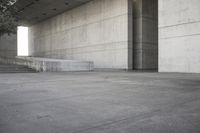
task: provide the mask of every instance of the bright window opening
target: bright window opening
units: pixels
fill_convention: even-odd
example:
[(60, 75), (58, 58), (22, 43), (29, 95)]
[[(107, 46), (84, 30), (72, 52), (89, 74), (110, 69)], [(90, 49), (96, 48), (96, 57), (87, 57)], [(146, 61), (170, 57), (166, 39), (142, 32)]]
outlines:
[(25, 27), (19, 26), (17, 32), (17, 40), (18, 52), (18, 56), (28, 56), (28, 27)]

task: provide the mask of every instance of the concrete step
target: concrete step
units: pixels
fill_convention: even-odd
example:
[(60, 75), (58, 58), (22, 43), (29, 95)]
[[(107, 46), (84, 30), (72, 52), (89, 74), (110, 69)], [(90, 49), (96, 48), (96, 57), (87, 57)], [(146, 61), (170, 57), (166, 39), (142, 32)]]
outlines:
[(38, 71), (43, 72), (65, 72), (82, 71), (92, 71), (94, 68), (94, 63), (90, 61), (73, 60), (57, 59), (48, 58), (34, 57), (19, 57), (19, 56), (15, 58), (21, 61), (22, 64), (22, 61), (25, 65), (26, 64), (32, 68), (33, 68)]
[(0, 70), (0, 73), (5, 72), (32, 72), (30, 73), (35, 72), (37, 71), (32, 70)]
[(0, 73), (35, 73), (36, 71), (36, 70), (29, 68), (25, 66), (10, 64), (0, 64)]
[(17, 68), (15, 67), (20, 68), (26, 68), (26, 66), (14, 65), (0, 65), (0, 68)]
[(34, 71), (0, 71), (0, 73), (37, 73)]
[(20, 68), (16, 67), (9, 67), (1, 68), (0, 66), (0, 70), (33, 70), (29, 68), (22, 68), (18, 67)]

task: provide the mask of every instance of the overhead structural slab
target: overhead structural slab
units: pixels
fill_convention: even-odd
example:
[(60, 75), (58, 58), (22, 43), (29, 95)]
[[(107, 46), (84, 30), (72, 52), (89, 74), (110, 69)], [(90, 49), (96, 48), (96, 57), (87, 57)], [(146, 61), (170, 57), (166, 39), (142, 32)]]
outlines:
[(87, 2), (91, 0), (56, 0), (58, 1), (52, 0), (18, 0), (18, 1), (16, 4), (18, 8), (19, 17), (22, 22), (22, 25), (31, 25), (44, 20), (48, 18), (52, 17), (63, 12), (71, 9)]

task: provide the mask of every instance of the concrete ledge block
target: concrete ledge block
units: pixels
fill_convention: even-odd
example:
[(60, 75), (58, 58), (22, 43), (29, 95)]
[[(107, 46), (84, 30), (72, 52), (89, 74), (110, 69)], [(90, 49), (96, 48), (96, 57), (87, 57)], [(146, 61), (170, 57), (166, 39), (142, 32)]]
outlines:
[(45, 72), (54, 72), (71, 71), (92, 71), (94, 68), (94, 63), (90, 61), (84, 61), (72, 60), (54, 59), (47, 58), (31, 57), (15, 57), (18, 59), (24, 60), (24, 65), (25, 65), (29, 67), (38, 70), (36, 71)]
[(35, 70), (39, 72), (55, 72), (80, 71), (92, 71), (94, 68), (94, 63), (90, 61), (84, 61), (72, 60), (54, 59), (47, 58), (31, 57), (21, 57), (17, 56), (16, 58), (0, 58), (0, 62), (10, 64), (14, 64), (26, 66)]

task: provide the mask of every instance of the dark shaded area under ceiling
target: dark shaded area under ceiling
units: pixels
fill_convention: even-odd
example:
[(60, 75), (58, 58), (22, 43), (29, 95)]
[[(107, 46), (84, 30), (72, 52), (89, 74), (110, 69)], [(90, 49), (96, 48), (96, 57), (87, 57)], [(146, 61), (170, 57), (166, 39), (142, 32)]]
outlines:
[(20, 18), (21, 25), (28, 26), (37, 23), (54, 16), (63, 12), (71, 9), (92, 0), (18, 0), (16, 4), (18, 8), (19, 20)]

